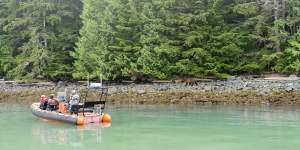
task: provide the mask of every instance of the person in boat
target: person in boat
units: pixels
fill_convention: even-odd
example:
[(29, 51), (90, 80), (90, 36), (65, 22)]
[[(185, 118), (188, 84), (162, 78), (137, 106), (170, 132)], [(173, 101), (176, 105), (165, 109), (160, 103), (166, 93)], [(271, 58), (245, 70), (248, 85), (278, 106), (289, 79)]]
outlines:
[(46, 95), (41, 95), (40, 98), (40, 109), (45, 110), (46, 110), (48, 104), (48, 100)]
[(63, 92), (57, 92), (57, 98), (59, 103), (59, 107), (58, 112), (62, 113), (66, 113), (67, 111), (68, 102), (66, 96), (66, 91), (67, 91), (65, 88)]
[(56, 111), (58, 109), (59, 103), (55, 98), (54, 100), (54, 96), (55, 95), (51, 94), (48, 100), (48, 109), (51, 111)]
[(69, 107), (69, 111), (72, 112), (72, 110), (71, 110), (73, 105), (78, 105), (79, 101), (79, 96), (76, 91), (77, 90), (72, 90), (71, 97), (70, 95)]

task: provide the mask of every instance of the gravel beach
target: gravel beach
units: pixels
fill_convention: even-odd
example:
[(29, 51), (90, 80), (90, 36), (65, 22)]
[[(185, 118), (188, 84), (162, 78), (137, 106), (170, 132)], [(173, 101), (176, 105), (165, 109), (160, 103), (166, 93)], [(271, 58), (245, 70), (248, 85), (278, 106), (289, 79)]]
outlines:
[[(269, 105), (274, 104), (281, 105), (298, 105), (300, 102), (300, 80), (297, 78), (273, 79), (250, 79), (250, 80), (235, 78), (225, 80), (200, 81), (195, 86), (188, 86), (184, 83), (162, 83), (140, 84), (116, 84), (106, 85), (109, 89), (109, 100), (111, 103), (122, 104), (198, 104), (263, 104)], [(57, 84), (48, 82), (38, 83), (30, 83), (30, 84), (14, 82), (0, 82), (0, 102), (27, 102), (29, 103), (38, 100), (39, 95), (54, 93), (58, 90)], [(83, 85), (68, 84), (67, 88), (70, 89), (77, 87), (78, 88), (84, 88)]]

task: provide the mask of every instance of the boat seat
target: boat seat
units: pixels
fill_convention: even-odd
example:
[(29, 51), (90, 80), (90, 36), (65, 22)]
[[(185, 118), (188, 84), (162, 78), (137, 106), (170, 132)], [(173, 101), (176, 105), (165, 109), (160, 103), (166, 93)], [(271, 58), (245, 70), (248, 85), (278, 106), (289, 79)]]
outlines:
[[(94, 106), (97, 105), (105, 105), (105, 101), (94, 101), (90, 102), (86, 102), (83, 104), (81, 103), (76, 105), (72, 105), (71, 110), (71, 112), (76, 114), (80, 112), (93, 112), (94, 110)], [(103, 109), (103, 106), (100, 108)]]
[(71, 113), (79, 114), (78, 113), (81, 107), (82, 109), (83, 107), (83, 105), (77, 105), (79, 104), (76, 105), (72, 105), (71, 107), (71, 111), (70, 109)]
[(93, 101), (89, 102), (85, 102), (84, 104), (84, 108), (94, 108), (95, 105), (105, 105), (105, 101)]

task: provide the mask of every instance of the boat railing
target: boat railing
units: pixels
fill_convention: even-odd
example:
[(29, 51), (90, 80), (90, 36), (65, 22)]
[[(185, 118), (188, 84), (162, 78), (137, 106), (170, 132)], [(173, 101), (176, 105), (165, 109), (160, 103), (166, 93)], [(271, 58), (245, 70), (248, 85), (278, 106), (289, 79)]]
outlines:
[[(105, 106), (108, 94), (108, 88), (106, 87), (99, 87), (95, 88), (88, 88), (82, 91), (80, 95), (80, 101), (79, 105), (73, 105), (71, 109), (75, 114), (78, 114), (78, 112), (82, 112), (84, 116), (86, 112), (93, 112), (98, 114), (102, 114), (105, 108)], [(88, 100), (89, 93), (91, 93), (92, 92), (96, 92), (98, 99), (94, 100)], [(80, 110), (81, 109), (83, 110)]]

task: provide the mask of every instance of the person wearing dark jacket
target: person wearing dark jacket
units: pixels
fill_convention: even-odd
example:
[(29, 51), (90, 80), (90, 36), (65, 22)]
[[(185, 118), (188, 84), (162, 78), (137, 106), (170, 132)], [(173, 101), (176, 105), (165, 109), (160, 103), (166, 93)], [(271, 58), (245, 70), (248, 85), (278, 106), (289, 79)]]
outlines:
[(56, 111), (58, 109), (59, 103), (55, 98), (54, 100), (54, 96), (55, 95), (51, 94), (48, 101), (48, 109), (51, 111)]
[(48, 100), (46, 95), (41, 95), (40, 100), (40, 109), (45, 110), (46, 110), (48, 104)]

